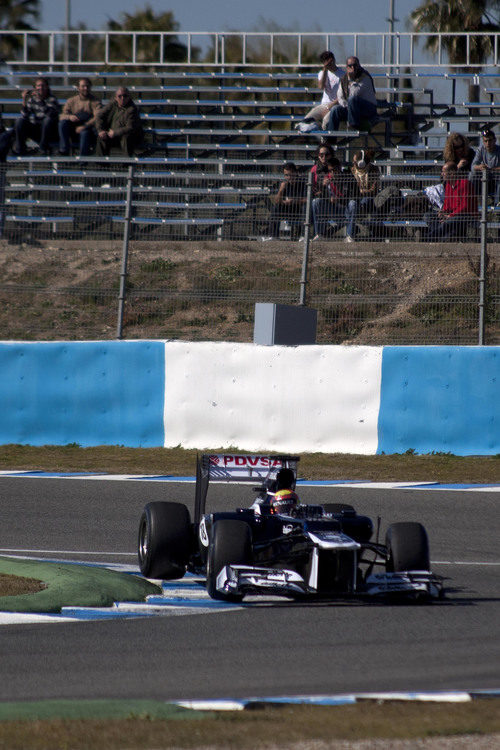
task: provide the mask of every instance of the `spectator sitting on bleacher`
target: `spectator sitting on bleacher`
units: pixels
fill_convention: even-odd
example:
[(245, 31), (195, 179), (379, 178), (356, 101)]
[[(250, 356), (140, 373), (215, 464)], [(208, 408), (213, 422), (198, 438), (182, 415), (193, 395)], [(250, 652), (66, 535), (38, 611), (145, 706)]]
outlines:
[(470, 181), (458, 172), (457, 164), (453, 162), (448, 162), (443, 165), (441, 173), (445, 187), (445, 196), (442, 210), (426, 217), (429, 229), (426, 239), (430, 241), (440, 241), (446, 239), (456, 239), (465, 240), (468, 227), (478, 220), (477, 196)]
[(13, 129), (6, 130), (0, 112), (0, 238), (3, 237), (5, 222), (5, 212), (6, 214), (5, 204), (6, 167), (4, 165), (6, 161), (8, 153), (10, 149), (13, 137)]
[(119, 146), (125, 156), (133, 156), (135, 150), (140, 144), (143, 138), (143, 131), (138, 108), (132, 100), (126, 87), (119, 87), (116, 92), (114, 99), (105, 106), (99, 109), (96, 114), (96, 127), (98, 136), (96, 150), (96, 154), (102, 156), (109, 156), (112, 146)]
[(284, 179), (281, 183), (270, 213), (267, 236), (261, 237), (263, 241), (279, 238), (280, 224), (281, 220), (287, 220), (291, 225), (291, 237), (296, 238), (304, 221), (304, 214), (307, 198), (307, 182), (299, 176), (296, 165), (292, 162), (287, 162), (284, 166)]
[(410, 221), (423, 221), (425, 216), (430, 217), (432, 211), (437, 212), (443, 208), (445, 187), (443, 183), (429, 185), (420, 191), (405, 195), (401, 213), (403, 217)]
[(6, 162), (7, 155), (11, 147), (12, 142), (14, 137), (14, 133), (13, 128), (6, 129), (4, 125), (1, 113), (0, 114), (0, 163)]
[(59, 154), (66, 157), (70, 152), (72, 136), (79, 135), (79, 149), (81, 157), (89, 154), (96, 141), (95, 123), (97, 110), (101, 107), (101, 102), (91, 92), (92, 84), (88, 78), (84, 77), (78, 81), (78, 93), (66, 101), (59, 119)]
[(14, 155), (22, 155), (26, 153), (26, 139), (29, 137), (38, 143), (40, 149), (44, 155), (50, 155), (51, 151), (50, 142), (57, 140), (57, 126), (60, 107), (58, 101), (51, 93), (48, 81), (45, 77), (40, 77), (35, 80), (33, 90), (25, 90), (22, 94), (22, 100), (21, 117), (16, 120), (14, 128), (15, 138)]
[(332, 107), (338, 103), (338, 93), (341, 77), (345, 71), (337, 67), (334, 53), (328, 50), (321, 53), (320, 60), (323, 66), (318, 75), (318, 86), (323, 92), (321, 103), (310, 110), (306, 115), (303, 121), (297, 124), (296, 128), (302, 132), (306, 132), (320, 128), (326, 130), (328, 126), (329, 114)]
[(482, 142), (475, 155), (471, 169), (470, 177), (477, 191), (479, 191), (482, 171), (487, 170), (488, 174), (488, 194), (492, 195), (496, 206), (500, 203), (500, 147), (496, 141), (496, 137), (493, 131), (489, 129), (484, 129), (481, 134), (482, 138)]
[(358, 130), (368, 129), (377, 120), (377, 103), (374, 83), (371, 75), (365, 69), (360, 66), (359, 59), (354, 56), (349, 56), (346, 62), (347, 72), (342, 76), (338, 92), (338, 104), (331, 108), (328, 123), (328, 129), (337, 131), (341, 121), (347, 121), (349, 126), (353, 129)]
[(467, 137), (460, 133), (455, 132), (451, 132), (448, 136), (444, 146), (443, 155), (444, 162), (454, 162), (457, 166), (458, 173), (469, 173), (475, 154), (474, 150), (470, 145)]
[(351, 170), (357, 184), (359, 194), (359, 198), (353, 198), (349, 200), (347, 211), (348, 223), (346, 238), (346, 242), (354, 242), (356, 235), (356, 219), (359, 214), (365, 215), (370, 214), (370, 218), (368, 221), (368, 228), (371, 236), (376, 225), (376, 221), (372, 216), (375, 212), (375, 206), (374, 199), (380, 190), (381, 184), (381, 177), (379, 168), (372, 163), (373, 157), (373, 151), (356, 151), (353, 157), (353, 163)]
[[(348, 200), (353, 197), (353, 187), (356, 183), (350, 175), (344, 175), (341, 170), (341, 163), (336, 157), (330, 156), (327, 159), (328, 173), (323, 177), (322, 190), (312, 202), (312, 214), (315, 233), (313, 240), (326, 239), (339, 229), (339, 224), (344, 224), (347, 217)], [(348, 225), (347, 230), (348, 234), (352, 234), (353, 228)], [(355, 191), (357, 195), (356, 187), (354, 187)]]
[(328, 159), (333, 157), (333, 149), (327, 144), (322, 144), (318, 149), (316, 161), (311, 169), (312, 179), (312, 191), (313, 197), (316, 197), (322, 193), (323, 185), (323, 179), (328, 173)]

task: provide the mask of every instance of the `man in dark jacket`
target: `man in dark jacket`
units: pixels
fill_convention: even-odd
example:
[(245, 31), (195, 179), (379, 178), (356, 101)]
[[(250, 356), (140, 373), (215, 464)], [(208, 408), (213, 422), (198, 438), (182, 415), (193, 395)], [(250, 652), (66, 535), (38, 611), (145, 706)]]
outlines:
[(342, 76), (338, 92), (338, 104), (330, 109), (329, 130), (338, 130), (340, 122), (347, 120), (351, 128), (360, 130), (367, 129), (366, 125), (373, 124), (377, 117), (377, 103), (375, 89), (372, 77), (365, 69), (360, 66), (359, 59), (354, 56), (347, 57), (346, 66), (347, 72)]
[(282, 219), (290, 222), (292, 226), (292, 237), (295, 237), (303, 224), (305, 210), (307, 199), (307, 184), (305, 180), (300, 177), (295, 163), (291, 162), (287, 162), (284, 166), (283, 171), (284, 179), (281, 183), (273, 205), (272, 206), (268, 226), (268, 234), (262, 237), (263, 241), (271, 240), (279, 237), (280, 227), (280, 223)]
[(142, 142), (143, 132), (138, 109), (132, 100), (126, 87), (120, 87), (116, 92), (114, 99), (104, 107), (97, 111), (96, 118), (96, 127), (98, 136), (96, 150), (96, 155), (107, 156), (113, 146), (119, 146), (124, 156), (133, 156), (136, 147)]
[(47, 78), (40, 77), (35, 80), (33, 89), (23, 91), (22, 100), (21, 117), (16, 120), (14, 129), (15, 135), (15, 141), (14, 154), (23, 155), (26, 151), (26, 139), (29, 137), (39, 143), (39, 147), (43, 154), (50, 155), (50, 142), (57, 139), (57, 129), (60, 106), (57, 100), (51, 93)]

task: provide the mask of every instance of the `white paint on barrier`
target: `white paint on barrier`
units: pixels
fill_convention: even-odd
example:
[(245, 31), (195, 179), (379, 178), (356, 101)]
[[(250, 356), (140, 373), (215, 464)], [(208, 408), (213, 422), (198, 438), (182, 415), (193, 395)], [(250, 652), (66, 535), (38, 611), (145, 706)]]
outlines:
[(359, 701), (374, 701), (378, 702), (391, 701), (435, 702), (458, 703), (470, 702), (474, 699), (470, 693), (462, 691), (436, 692), (429, 691), (425, 692), (405, 692), (366, 693), (319, 695), (267, 696), (259, 697), (253, 697), (239, 700), (217, 699), (174, 701), (174, 704), (186, 708), (201, 711), (226, 711), (244, 710), (263, 703), (289, 705), (298, 704), (330, 706), (355, 704)]
[(324, 452), (338, 452), (370, 455), (376, 453), (378, 440), (377, 427), (380, 402), (382, 347), (303, 346), (299, 347), (261, 346), (255, 344), (165, 342), (165, 403), (164, 412), (165, 446), (195, 449), (217, 446), (226, 449), (236, 444), (243, 451)]

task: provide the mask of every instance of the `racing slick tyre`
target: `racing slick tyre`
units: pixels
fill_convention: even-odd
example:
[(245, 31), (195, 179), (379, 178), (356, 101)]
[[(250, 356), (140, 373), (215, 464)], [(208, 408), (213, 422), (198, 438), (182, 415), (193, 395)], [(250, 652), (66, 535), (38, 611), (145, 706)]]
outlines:
[(353, 506), (349, 504), (339, 503), (330, 503), (323, 505), (325, 512), (333, 514), (339, 514), (347, 512), (348, 513), (352, 513), (356, 511)]
[(415, 522), (401, 522), (390, 525), (386, 534), (386, 543), (388, 555), (386, 566), (387, 572), (395, 572), (416, 570), (429, 571), (430, 567), (429, 545), (426, 531), (422, 524)]
[(215, 599), (227, 601), (238, 602), (243, 599), (243, 595), (237, 594), (225, 594), (217, 590), (216, 586), (217, 578), (220, 572), (226, 565), (235, 564), (250, 564), (252, 560), (252, 538), (250, 526), (246, 522), (229, 519), (222, 519), (215, 522), (212, 532), (212, 538), (208, 553), (206, 582), (208, 594)]
[(138, 555), (140, 569), (143, 575), (150, 578), (165, 579), (173, 579), (182, 578), (185, 574), (190, 552), (191, 532), (191, 525), (189, 512), (186, 506), (180, 503), (164, 502), (151, 502), (146, 505), (140, 520), (138, 538)]

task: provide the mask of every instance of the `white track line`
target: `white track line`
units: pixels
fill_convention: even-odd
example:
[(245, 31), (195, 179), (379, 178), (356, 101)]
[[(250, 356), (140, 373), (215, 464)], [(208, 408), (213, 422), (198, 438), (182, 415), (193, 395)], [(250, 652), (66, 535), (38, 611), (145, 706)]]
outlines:
[(29, 554), (60, 554), (92, 556), (120, 556), (137, 557), (137, 552), (115, 552), (93, 551), (67, 550), (28, 549), (20, 548), (0, 548), (0, 554), (18, 553)]
[[(15, 557), (21, 555), (29, 556), (35, 554), (57, 555), (58, 554), (81, 556), (107, 557), (112, 556), (128, 557), (137, 558), (137, 552), (110, 552), (92, 551), (68, 550), (42, 549), (18, 548), (0, 548), (0, 555), (3, 555)], [(500, 561), (474, 561), (452, 560), (432, 560), (432, 564), (469, 566), (500, 566)], [(98, 565), (102, 562), (96, 559), (91, 562)], [(80, 560), (74, 559), (73, 562), (81, 562)], [(101, 563), (107, 566), (109, 563)]]

